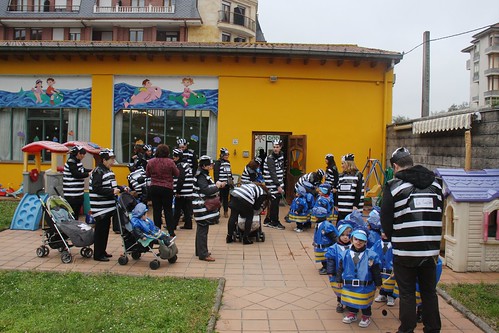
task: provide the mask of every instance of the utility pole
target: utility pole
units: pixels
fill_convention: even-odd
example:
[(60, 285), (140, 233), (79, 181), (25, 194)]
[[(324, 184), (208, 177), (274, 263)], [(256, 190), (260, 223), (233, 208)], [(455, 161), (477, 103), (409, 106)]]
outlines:
[(422, 102), (421, 117), (429, 117), (429, 104), (430, 82), (430, 31), (425, 31), (423, 35), (423, 71), (422, 76)]

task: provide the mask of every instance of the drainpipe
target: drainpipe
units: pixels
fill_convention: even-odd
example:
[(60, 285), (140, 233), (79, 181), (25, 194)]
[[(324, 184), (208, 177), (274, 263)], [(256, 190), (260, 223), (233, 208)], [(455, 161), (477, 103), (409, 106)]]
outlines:
[(468, 129), (465, 133), (465, 171), (470, 171), (471, 169), (471, 154), (472, 150), (471, 139), (471, 131), (469, 130)]
[[(389, 111), (388, 102), (388, 75), (393, 71), (396, 61), (392, 60), (389, 67), (385, 70), (384, 74), (384, 78), (383, 97), (384, 97), (383, 104), (383, 118), (384, 120), (382, 126), (382, 154), (381, 158), (382, 166), (386, 163), (385, 159), (386, 153), (386, 143), (387, 141), (386, 136), (387, 132), (386, 127), (386, 121), (388, 117), (388, 109)], [(391, 123), (391, 118), (390, 121)]]

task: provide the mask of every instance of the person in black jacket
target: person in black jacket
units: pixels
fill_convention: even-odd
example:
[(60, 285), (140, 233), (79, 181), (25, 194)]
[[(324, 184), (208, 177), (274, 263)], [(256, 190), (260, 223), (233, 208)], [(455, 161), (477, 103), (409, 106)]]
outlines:
[(84, 200), (84, 179), (88, 177), (92, 169), (84, 168), (81, 160), (85, 157), (86, 151), (82, 146), (75, 146), (70, 149), (70, 155), (64, 166), (63, 177), (63, 191), (65, 200), (69, 203), (73, 210), (75, 219), (78, 220), (80, 211)]
[(193, 172), (188, 162), (182, 162), (183, 156), (182, 150), (178, 149), (173, 149), (173, 159), (180, 173), (178, 177), (174, 177), (174, 194), (175, 198), (174, 221), (174, 225), (177, 226), (179, 222), (182, 212), (184, 216), (184, 225), (179, 229), (192, 229), (192, 205), (193, 185), (194, 179)]
[(383, 230), (388, 240), (392, 242), (393, 252), (393, 268), (399, 289), (400, 300), (399, 315), (400, 320), (399, 333), (413, 332), (417, 324), (416, 303), (416, 282), (419, 282), (422, 304), (424, 309), (423, 316), (424, 332), (440, 332), (441, 324), (436, 287), (436, 273), (442, 230), (442, 220), (443, 200), (442, 187), (432, 172), (420, 165), (414, 166), (412, 157), (406, 148), (401, 147), (394, 151), (390, 160), (395, 172), (394, 178), (384, 186), (380, 218)]
[(230, 185), (220, 189), (220, 196), (224, 213), (224, 217), (228, 219), (229, 196), (229, 192), (233, 185), (233, 180), (230, 162), (229, 159), (229, 152), (227, 148), (220, 148), (220, 159), (215, 162), (214, 167), (214, 177), (215, 181), (225, 182)]

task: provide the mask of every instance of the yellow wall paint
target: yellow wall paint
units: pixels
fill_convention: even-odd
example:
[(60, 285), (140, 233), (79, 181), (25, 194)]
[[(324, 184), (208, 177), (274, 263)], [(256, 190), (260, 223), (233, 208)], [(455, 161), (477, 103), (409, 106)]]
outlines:
[[(118, 59), (106, 55), (102, 61), (91, 57), (85, 61), (74, 55), (70, 62), (59, 56), (55, 67), (53, 61), (43, 58), (37, 61), (27, 58), (23, 61), (9, 58), (9, 66), (1, 65), (2, 73), (9, 75), (49, 74), (54, 75), (92, 75), (92, 85), (91, 140), (104, 147), (112, 146), (113, 75), (136, 75), (140, 78), (159, 75), (172, 76), (187, 75), (194, 76), (215, 76), (219, 78), (218, 148), (225, 147), (229, 148), (234, 173), (241, 173), (249, 158), (242, 158), (242, 150), (252, 150), (252, 132), (288, 132), (298, 135), (307, 134), (307, 172), (324, 167), (324, 154), (334, 153), (338, 166), (342, 154), (355, 153), (358, 166), (361, 170), (371, 149), (371, 158), (383, 160), (385, 136), (385, 127), (391, 120), (393, 69), (385, 73), (386, 63), (371, 67), (369, 62), (361, 62), (357, 68), (349, 60), (340, 65), (336, 61), (330, 60), (323, 64), (316, 60), (305, 61), (296, 59), (291, 60), (262, 58), (206, 57), (202, 62), (199, 56), (189, 55), (186, 60), (174, 55), (168, 59), (161, 55), (155, 55), (152, 61), (143, 56), (137, 56), (135, 61), (127, 55), (121, 55)], [(0, 163), (0, 184), (22, 181), (22, 164)], [(126, 167), (114, 167), (119, 183), (125, 184), (128, 171)], [(269, 76), (277, 76), (277, 82), (271, 84)], [(239, 143), (235, 146), (232, 139), (237, 139)]]

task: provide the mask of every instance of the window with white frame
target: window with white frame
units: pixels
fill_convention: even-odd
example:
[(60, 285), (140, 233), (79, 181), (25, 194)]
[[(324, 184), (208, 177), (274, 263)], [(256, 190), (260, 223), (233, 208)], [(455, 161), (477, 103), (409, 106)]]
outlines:
[(231, 42), (231, 35), (230, 33), (222, 32), (221, 39), (222, 37), (222, 42)]
[(139, 42), (143, 41), (143, 29), (130, 29), (130, 41), (135, 42)]
[(238, 5), (238, 6), (234, 8), (234, 18), (233, 23), (238, 25), (245, 26), (246, 26), (245, 21), (246, 8), (242, 6)]
[(228, 23), (230, 22), (230, 18), (231, 6), (230, 2), (224, 1), (222, 3), (222, 13), (220, 19), (221, 22), (225, 22)]
[(69, 35), (69, 40), (77, 41), (81, 40), (81, 28), (70, 28)]
[(234, 42), (246, 42), (246, 38), (244, 37), (235, 37), (234, 40)]
[(14, 40), (26, 40), (26, 28), (15, 28), (14, 31)]
[(483, 235), (484, 233), (484, 241), (488, 241), (489, 239), (498, 240), (499, 240), (499, 230), (498, 226), (499, 218), (499, 209), (498, 209), (488, 212), (484, 212), (484, 227), (485, 229)]
[(32, 28), (30, 31), (30, 40), (42, 40), (42, 29), (40, 28)]

